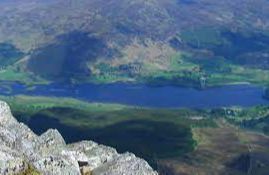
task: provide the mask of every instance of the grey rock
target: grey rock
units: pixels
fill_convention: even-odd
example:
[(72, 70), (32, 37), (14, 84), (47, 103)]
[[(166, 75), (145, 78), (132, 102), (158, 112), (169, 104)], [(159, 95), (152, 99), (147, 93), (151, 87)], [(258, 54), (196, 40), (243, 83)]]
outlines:
[(147, 162), (143, 160), (136, 157), (135, 156), (135, 155), (130, 153), (126, 153), (122, 155), (117, 157), (117, 158), (110, 161), (104, 164), (93, 170), (92, 175), (156, 175), (157, 173), (152, 171), (152, 169), (148, 164)]
[(66, 146), (66, 144), (63, 138), (59, 132), (57, 130), (53, 129), (50, 129), (47, 131), (35, 140), (34, 145), (34, 150), (40, 154), (41, 155), (47, 155), (51, 153), (57, 154), (55, 153), (60, 153), (62, 149), (64, 149)]
[(157, 173), (149, 166), (147, 162), (130, 153), (120, 154), (113, 148), (98, 144), (92, 141), (84, 141), (67, 145), (59, 132), (54, 129), (50, 129), (39, 137), (31, 131), (27, 126), (17, 121), (12, 115), (9, 106), (4, 102), (0, 102), (0, 174), (6, 175), (13, 174), (23, 171), (31, 165), (42, 174), (47, 175), (78, 175), (82, 174), (97, 175), (157, 175)]
[(43, 174), (46, 175), (80, 175), (80, 172), (78, 164), (69, 157), (67, 156), (51, 156), (47, 157), (43, 157), (39, 160), (33, 163), (33, 166)]
[(24, 159), (21, 155), (21, 154), (16, 151), (4, 146), (1, 146), (0, 151), (0, 174), (13, 174), (24, 170), (26, 167), (24, 160)]
[(87, 164), (87, 167), (91, 170), (92, 170), (107, 162), (112, 160), (117, 157), (118, 157), (118, 154), (116, 150), (112, 148), (104, 146), (105, 145), (98, 145), (97, 143), (90, 141), (84, 141), (82, 142), (77, 143), (70, 145), (69, 144), (69, 149), (77, 154), (76, 157), (77, 160), (82, 163)]

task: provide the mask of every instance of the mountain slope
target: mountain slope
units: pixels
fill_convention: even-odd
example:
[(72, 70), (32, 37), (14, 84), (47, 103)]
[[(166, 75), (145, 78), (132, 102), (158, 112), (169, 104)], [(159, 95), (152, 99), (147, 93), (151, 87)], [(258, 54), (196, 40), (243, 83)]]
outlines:
[[(24, 0), (19, 2), (2, 2), (0, 16), (0, 42), (11, 44), (29, 57), (23, 61), (24, 65), (20, 65), (20, 71), (32, 72), (40, 77), (54, 81), (59, 80), (91, 81), (98, 82), (129, 81), (136, 81), (164, 83), (186, 84), (192, 86), (200, 86), (201, 79), (207, 78), (209, 86), (220, 83), (244, 81), (251, 74), (250, 82), (269, 82), (266, 76), (269, 65), (268, 49), (269, 45), (269, 20), (269, 2), (265, 0), (251, 1), (236, 0), (232, 1), (218, 2), (211, 0), (194, 1), (190, 0), (149, 0), (145, 1), (139, 0), (90, 0), (66, 1), (60, 0), (43, 2), (32, 0)], [(223, 78), (225, 82), (218, 82)]]

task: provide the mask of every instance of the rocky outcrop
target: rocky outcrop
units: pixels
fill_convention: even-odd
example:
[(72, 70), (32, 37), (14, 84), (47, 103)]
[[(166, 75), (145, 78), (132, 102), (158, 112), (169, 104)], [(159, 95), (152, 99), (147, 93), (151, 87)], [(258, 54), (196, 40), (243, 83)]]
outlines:
[(19, 123), (11, 114), (9, 106), (5, 102), (0, 102), (0, 174), (6, 175), (13, 174), (17, 174), (26, 170), (29, 166), (31, 167), (41, 174), (48, 175), (77, 175), (81, 174), (88, 175), (157, 175), (157, 173), (149, 166), (147, 162), (130, 153), (118, 154), (116, 150), (107, 146), (99, 145), (97, 143), (90, 141), (84, 141), (77, 143), (67, 145), (61, 135), (57, 130), (50, 129), (45, 133), (40, 136), (38, 136), (30, 130), (27, 126), (22, 123)]

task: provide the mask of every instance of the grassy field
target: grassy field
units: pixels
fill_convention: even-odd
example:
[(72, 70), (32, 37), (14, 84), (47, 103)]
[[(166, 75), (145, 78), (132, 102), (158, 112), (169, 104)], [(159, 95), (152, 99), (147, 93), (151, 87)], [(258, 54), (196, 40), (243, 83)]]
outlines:
[(15, 67), (10, 66), (2, 70), (0, 70), (0, 81), (14, 81), (22, 83), (29, 86), (37, 84), (47, 84), (50, 82), (46, 80), (39, 77), (38, 76), (31, 73), (17, 70), (17, 68)]
[[(55, 110), (55, 113), (59, 112), (64, 115), (55, 115), (51, 114), (50, 117), (58, 118), (62, 123), (73, 126), (84, 127), (105, 127), (103, 126), (114, 124), (118, 122), (132, 120), (140, 120), (144, 119), (146, 120), (163, 121), (181, 124), (179, 123), (193, 124), (193, 126), (198, 125), (202, 125), (213, 124), (206, 119), (206, 113), (203, 111), (197, 111), (186, 109), (160, 109), (146, 108), (127, 106), (116, 104), (90, 103), (74, 99), (68, 98), (39, 97), (22, 96), (0, 96), (0, 99), (5, 101), (9, 103), (13, 112), (16, 114), (22, 114), (21, 119), (26, 121), (30, 119), (34, 115), (40, 112), (48, 110), (59, 109), (63, 110)], [(205, 120), (198, 121), (194, 120), (193, 121), (189, 118), (193, 116), (205, 118)], [(70, 111), (65, 113), (65, 110)], [(96, 119), (99, 122), (95, 122)]]
[(27, 121), (31, 115), (33, 115), (43, 110), (53, 108), (71, 108), (75, 110), (83, 110), (87, 112), (99, 112), (99, 111), (103, 112), (116, 111), (121, 110), (128, 107), (122, 105), (114, 104), (89, 103), (81, 101), (75, 99), (65, 98), (41, 97), (19, 96), (1, 96), (0, 99), (5, 101), (8, 102), (11, 107), (12, 111), (16, 114), (16, 113), (20, 113), (23, 114), (22, 119)]

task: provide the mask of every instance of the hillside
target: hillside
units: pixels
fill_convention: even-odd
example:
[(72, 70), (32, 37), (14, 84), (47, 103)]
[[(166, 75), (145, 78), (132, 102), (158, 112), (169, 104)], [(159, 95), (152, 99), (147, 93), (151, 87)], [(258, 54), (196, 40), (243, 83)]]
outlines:
[(0, 173), (4, 175), (15, 174), (21, 175), (25, 174), (30, 175), (37, 175), (41, 174), (48, 175), (68, 174), (77, 175), (81, 174), (85, 175), (89, 174), (94, 175), (107, 175), (105, 174), (116, 175), (122, 174), (131, 175), (158, 175), (152, 169), (144, 160), (137, 158), (132, 153), (118, 154), (115, 149), (101, 145), (91, 141), (85, 141), (67, 145), (58, 131), (53, 129), (49, 130), (40, 136), (38, 136), (31, 131), (27, 126), (19, 122), (13, 117), (7, 104), (3, 102), (0, 102), (0, 136), (1, 140), (0, 153)]
[[(4, 58), (11, 61), (4, 61), (0, 72), (1, 80), (38, 81), (32, 77), (38, 75), (38, 80), (84, 82), (110, 83), (117, 81), (126, 81), (143, 82), (157, 84), (171, 84), (198, 87), (204, 86), (204, 81), (209, 86), (246, 81), (267, 84), (269, 80), (268, 74), (269, 62), (268, 50), (269, 42), (269, 2), (265, 0), (251, 1), (237, 0), (224, 2), (212, 0), (202, 0), (198, 2), (191, 0), (91, 0), (79, 0), (75, 1), (67, 0), (48, 1), (44, 2), (33, 0), (25, 0), (21, 1), (1, 1), (0, 23), (0, 58), (7, 50), (11, 53)], [(6, 45), (10, 45), (7, 49)]]

